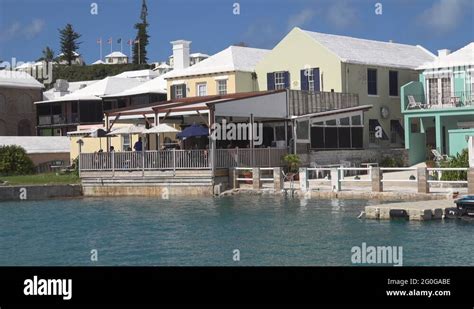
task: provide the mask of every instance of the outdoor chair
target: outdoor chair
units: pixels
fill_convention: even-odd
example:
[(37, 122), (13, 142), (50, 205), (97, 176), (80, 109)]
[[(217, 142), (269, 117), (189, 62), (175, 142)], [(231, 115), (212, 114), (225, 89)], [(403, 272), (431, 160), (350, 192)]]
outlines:
[(412, 109), (416, 108), (423, 109), (427, 106), (426, 105), (420, 102), (416, 102), (414, 96), (410, 95), (408, 97), (408, 102), (407, 109)]
[(434, 161), (439, 163), (439, 162), (443, 161), (448, 160), (448, 156), (444, 154), (444, 155), (440, 153), (439, 152), (437, 149), (432, 149), (431, 151), (434, 156)]

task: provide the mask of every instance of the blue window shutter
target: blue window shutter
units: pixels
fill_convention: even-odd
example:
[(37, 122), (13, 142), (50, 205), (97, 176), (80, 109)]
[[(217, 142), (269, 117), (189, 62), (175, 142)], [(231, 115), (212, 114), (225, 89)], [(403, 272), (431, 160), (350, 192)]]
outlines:
[(187, 96), (186, 91), (187, 89), (186, 84), (182, 84), (181, 86), (182, 88), (183, 98), (186, 98)]
[(267, 90), (274, 90), (275, 88), (275, 81), (274, 74), (273, 72), (271, 73), (267, 73)]
[(285, 88), (288, 89), (290, 88), (290, 75), (288, 71), (285, 71), (284, 74)]
[(306, 73), (307, 71), (307, 69), (304, 69), (300, 71), (300, 78), (301, 90), (303, 90), (308, 91), (309, 89), (308, 77)]
[(318, 68), (314, 68), (312, 69), (313, 71), (314, 87), (314, 91), (317, 92), (321, 91), (320, 90), (320, 69)]

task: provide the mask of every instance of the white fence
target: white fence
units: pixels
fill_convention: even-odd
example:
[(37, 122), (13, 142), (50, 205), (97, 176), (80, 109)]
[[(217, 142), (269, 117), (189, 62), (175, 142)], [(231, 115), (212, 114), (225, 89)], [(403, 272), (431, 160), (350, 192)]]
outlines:
[[(127, 152), (97, 153), (80, 153), (79, 166), (80, 171), (119, 171), (142, 170), (168, 170), (191, 169), (212, 169), (211, 153), (207, 150), (163, 150), (161, 151)], [(287, 153), (286, 149), (275, 148), (241, 149), (236, 148), (234, 149), (216, 149), (215, 168), (249, 167), (265, 167), (282, 166), (282, 157)]]

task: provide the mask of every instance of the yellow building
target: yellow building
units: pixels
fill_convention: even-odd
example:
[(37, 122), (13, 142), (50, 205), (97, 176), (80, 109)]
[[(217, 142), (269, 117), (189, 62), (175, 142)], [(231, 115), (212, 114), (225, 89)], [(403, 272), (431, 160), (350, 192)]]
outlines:
[(243, 92), (247, 92), (258, 91), (257, 77), (255, 73), (255, 65), (269, 52), (268, 50), (236, 46), (231, 46), (220, 52), (192, 66), (183, 59), (189, 59), (189, 41), (172, 41), (173, 47), (175, 69), (166, 74), (168, 97), (169, 100), (191, 97), (211, 95), (222, 95)]
[[(285, 88), (318, 92), (337, 92), (358, 94), (360, 105), (370, 105), (374, 107), (364, 116), (364, 147), (401, 147), (403, 143), (403, 117), (400, 110), (400, 99), (399, 92), (400, 86), (419, 79), (415, 68), (424, 63), (434, 59), (434, 55), (422, 47), (397, 43), (377, 41), (306, 31), (296, 27), (273, 48), (256, 66), (255, 70), (258, 77), (258, 90), (286, 89)], [(383, 129), (383, 137), (379, 139), (375, 138), (375, 130), (378, 126)]]

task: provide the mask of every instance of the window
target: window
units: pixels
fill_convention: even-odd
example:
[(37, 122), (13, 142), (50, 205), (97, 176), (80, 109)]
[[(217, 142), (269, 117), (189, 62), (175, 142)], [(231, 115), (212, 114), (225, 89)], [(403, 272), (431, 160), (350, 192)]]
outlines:
[(217, 80), (217, 91), (218, 95), (223, 95), (227, 94), (227, 80)]
[(122, 151), (128, 151), (130, 148), (131, 150), (130, 135), (122, 135), (122, 149), (123, 147)]
[(172, 95), (171, 99), (175, 99), (184, 98), (186, 97), (186, 84), (181, 84), (177, 85), (173, 85), (171, 91), (171, 95)]
[(389, 71), (389, 96), (395, 96), (395, 97), (399, 95), (398, 78), (398, 72), (396, 71)]
[(438, 98), (438, 79), (434, 78), (430, 78), (432, 79), (428, 79), (429, 93), (429, 104), (432, 105), (436, 105), (439, 103)]
[(207, 94), (207, 84), (205, 83), (200, 83), (196, 84), (196, 92), (197, 96), (206, 96)]
[(442, 78), (441, 81), (442, 99), (442, 103), (445, 104), (450, 103), (451, 91), (451, 79), (449, 78)]
[(301, 85), (300, 89), (304, 91), (317, 92), (321, 91), (320, 90), (320, 77), (319, 68), (309, 68), (301, 70), (300, 71), (300, 81)]
[(289, 89), (290, 87), (290, 76), (288, 71), (282, 71), (278, 72), (275, 72), (267, 73), (267, 90)]
[(316, 149), (344, 149), (363, 148), (363, 126), (361, 123), (361, 115), (355, 115), (353, 116), (344, 116), (323, 121), (313, 121), (311, 129), (311, 148)]
[(377, 70), (375, 69), (368, 69), (367, 72), (367, 79), (368, 91), (368, 95), (377, 95)]
[(308, 91), (314, 92), (315, 90), (314, 76), (314, 72), (313, 69), (309, 69), (307, 70), (303, 70), (305, 71), (305, 75), (308, 83)]
[(284, 72), (276, 72), (275, 75), (275, 88), (273, 88), (277, 90), (280, 89), (285, 89), (285, 76)]

